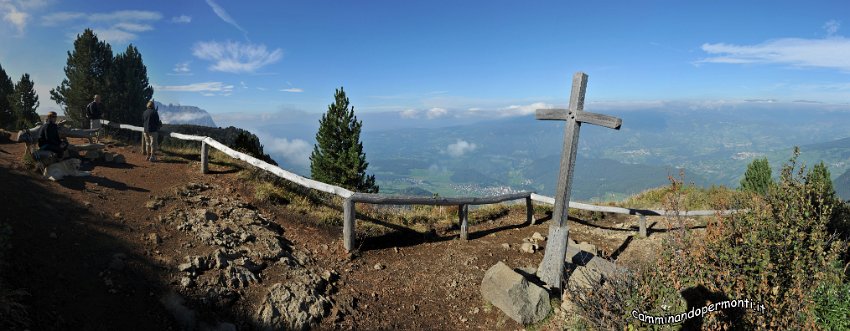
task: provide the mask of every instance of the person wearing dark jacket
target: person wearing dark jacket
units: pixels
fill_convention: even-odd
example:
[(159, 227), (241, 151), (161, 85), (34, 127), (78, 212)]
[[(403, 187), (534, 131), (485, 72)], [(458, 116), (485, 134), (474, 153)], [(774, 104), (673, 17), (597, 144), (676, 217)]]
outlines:
[(100, 119), (102, 118), (104, 109), (101, 99), (100, 95), (95, 95), (93, 101), (86, 106), (86, 117), (89, 121), (89, 129), (100, 129), (101, 127)]
[(59, 135), (58, 126), (56, 123), (57, 113), (52, 111), (48, 113), (47, 119), (47, 123), (40, 131), (38, 141), (38, 145), (40, 149), (56, 153), (57, 157), (61, 158), (63, 156), (65, 148), (68, 144), (63, 143)]
[(147, 103), (147, 107), (143, 114), (143, 144), (144, 154), (148, 156), (147, 161), (156, 162), (156, 156), (155, 154), (158, 148), (158, 132), (162, 125), (157, 111), (154, 107), (154, 101), (152, 100)]

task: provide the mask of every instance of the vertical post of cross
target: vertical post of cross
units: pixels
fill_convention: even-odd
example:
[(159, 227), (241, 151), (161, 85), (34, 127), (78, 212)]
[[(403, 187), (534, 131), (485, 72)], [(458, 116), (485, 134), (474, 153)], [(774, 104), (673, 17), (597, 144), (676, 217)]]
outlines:
[(570, 100), (568, 109), (540, 109), (536, 111), (536, 118), (540, 120), (559, 120), (566, 121), (558, 181), (556, 185), (556, 193), (552, 224), (550, 225), (549, 234), (543, 260), (538, 268), (537, 274), (541, 280), (553, 288), (560, 289), (562, 285), (568, 239), (568, 217), (569, 203), (580, 129), (583, 122), (615, 129), (620, 129), (622, 120), (615, 117), (583, 111), (588, 75), (578, 71), (573, 78)]
[(468, 205), (463, 204), (458, 206), (458, 214), (460, 226), (460, 240), (468, 240)]
[(344, 219), (343, 235), (344, 247), (349, 253), (353, 250), (355, 242), (355, 204), (351, 197), (344, 199), (343, 209)]

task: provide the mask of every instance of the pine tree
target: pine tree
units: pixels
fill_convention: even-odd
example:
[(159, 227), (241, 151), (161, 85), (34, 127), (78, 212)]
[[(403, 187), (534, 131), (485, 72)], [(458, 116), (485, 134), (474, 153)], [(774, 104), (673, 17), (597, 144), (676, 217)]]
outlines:
[(11, 106), (9, 102), (9, 98), (14, 91), (14, 86), (12, 81), (3, 68), (0, 65), (0, 128), (9, 129), (13, 129), (14, 124), (12, 110)]
[(806, 177), (806, 183), (812, 187), (815, 198), (821, 198), (825, 200), (832, 200), (836, 198), (836, 195), (831, 178), (831, 175), (826, 165), (821, 161), (813, 167)]
[(312, 178), (319, 181), (337, 185), (360, 192), (377, 193), (379, 188), (375, 183), (375, 175), (366, 175), (366, 170), (368, 166), (360, 138), (362, 121), (358, 121), (342, 87), (335, 92), (335, 102), (329, 105), (327, 113), (323, 114), (316, 137), (317, 142), (310, 157)]
[(106, 114), (105, 119), (131, 125), (141, 126), (143, 121), (142, 115), (148, 101), (152, 98), (154, 91), (149, 82), (146, 67), (143, 62), (142, 57), (137, 48), (131, 44), (124, 52), (115, 56), (109, 77), (112, 83), (108, 92), (109, 98), (104, 100), (106, 108), (110, 111)]
[(771, 170), (767, 158), (753, 160), (748, 166), (743, 179), (741, 181), (741, 189), (744, 191), (753, 192), (762, 195), (766, 194), (769, 188), (773, 183)]
[(113, 61), (111, 46), (107, 43), (100, 41), (91, 29), (86, 29), (82, 34), (78, 35), (74, 43), (74, 52), (68, 52), (67, 64), (64, 69), (66, 76), (60, 85), (50, 91), (52, 100), (64, 108), (64, 113), (71, 124), (77, 127), (82, 127), (85, 119), (85, 107), (92, 99), (95, 94), (100, 94), (103, 100), (110, 100), (110, 71)]
[(40, 104), (38, 98), (38, 96), (34, 88), (34, 83), (30, 78), (29, 74), (25, 73), (14, 87), (14, 92), (8, 97), (8, 101), (12, 108), (12, 118), (14, 121), (14, 129), (23, 129), (30, 128), (40, 121), (40, 118), (36, 111)]

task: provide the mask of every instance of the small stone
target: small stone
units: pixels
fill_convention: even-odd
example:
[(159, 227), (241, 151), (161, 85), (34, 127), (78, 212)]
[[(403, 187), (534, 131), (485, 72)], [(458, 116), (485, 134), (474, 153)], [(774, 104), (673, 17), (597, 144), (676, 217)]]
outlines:
[(323, 244), (319, 246), (324, 250), (329, 250), (329, 246), (325, 244)]
[(56, 233), (54, 232), (50, 232), (49, 235), (50, 238), (53, 239), (57, 239), (58, 237)]
[(503, 243), (502, 245), (501, 243), (502, 248), (506, 250), (507, 250), (511, 249), (511, 245), (507, 243)]
[(375, 269), (373, 270), (381, 270), (385, 268), (385, 266), (384, 265), (380, 263), (376, 263), (373, 268)]
[(181, 280), (181, 286), (185, 288), (189, 288), (195, 285), (195, 283), (193, 279), (189, 277), (182, 277)]
[(545, 241), (546, 239), (547, 238), (538, 232), (534, 232), (532, 236), (531, 237), (532, 240), (539, 241)]
[(162, 243), (162, 239), (160, 237), (157, 233), (150, 233), (148, 236), (149, 241), (155, 245), (161, 244)]
[(523, 243), (521, 246), (520, 250), (523, 252), (532, 254), (539, 249), (539, 246), (535, 244), (529, 243)]
[(397, 247), (393, 247), (393, 249), (395, 253), (399, 253), (399, 248)]
[(463, 323), (465, 323), (469, 320), (468, 319), (464, 317), (460, 317), (460, 321)]
[(119, 212), (116, 212), (113, 216), (118, 219), (121, 219), (123, 216), (123, 214)]
[(456, 280), (453, 280), (450, 285), (450, 287), (454, 287), (453, 288), (458, 286), (458, 284)]
[(83, 203), (86, 208), (91, 208), (93, 206), (91, 202), (87, 201), (84, 201)]

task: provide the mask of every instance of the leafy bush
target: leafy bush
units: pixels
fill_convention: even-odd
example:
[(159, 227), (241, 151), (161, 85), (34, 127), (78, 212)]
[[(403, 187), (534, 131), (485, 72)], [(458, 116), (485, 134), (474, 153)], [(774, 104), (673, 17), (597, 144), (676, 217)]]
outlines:
[[(819, 326), (830, 327), (821, 320), (833, 322), (837, 315), (819, 313), (819, 307), (834, 307), (842, 304), (814, 290), (822, 286), (830, 288), (841, 282), (840, 269), (833, 267), (844, 244), (826, 231), (838, 201), (823, 196), (822, 185), (816, 185), (816, 175), (796, 163), (798, 151), (783, 167), (779, 182), (769, 188), (764, 197), (752, 195), (746, 204), (750, 211), (735, 214), (728, 218), (716, 217), (709, 222), (704, 233), (675, 232), (665, 241), (661, 255), (652, 268), (639, 268), (625, 281), (610, 280), (608, 286), (627, 293), (620, 294), (620, 300), (632, 300), (628, 307), (614, 306), (586, 306), (582, 311), (605, 308), (611, 324), (594, 323), (598, 329), (622, 328), (625, 324), (641, 328), (650, 326), (623, 314), (630, 308), (656, 315), (670, 315), (684, 312), (693, 307), (703, 307), (711, 303), (727, 300), (749, 300), (766, 306), (764, 313), (749, 309), (726, 309), (688, 320), (685, 328), (732, 329), (815, 329)], [(676, 207), (681, 186), (674, 180), (667, 203)], [(584, 312), (585, 320), (592, 322), (600, 319)], [(606, 293), (603, 285), (600, 295)]]
[(818, 326), (825, 330), (850, 330), (850, 283), (846, 283), (842, 285), (834, 284), (823, 284), (816, 289), (813, 295), (815, 317)]

